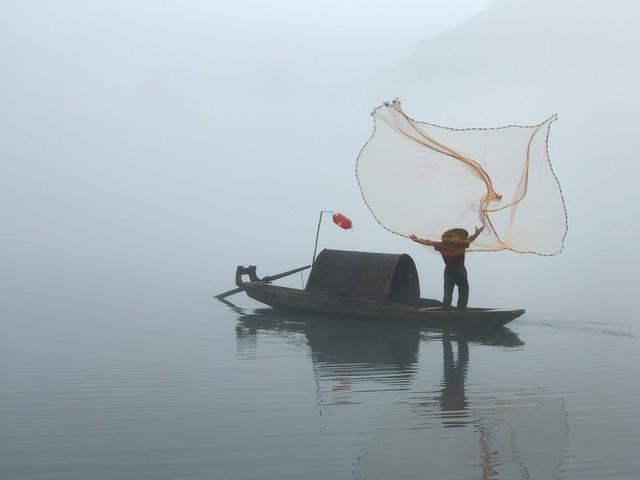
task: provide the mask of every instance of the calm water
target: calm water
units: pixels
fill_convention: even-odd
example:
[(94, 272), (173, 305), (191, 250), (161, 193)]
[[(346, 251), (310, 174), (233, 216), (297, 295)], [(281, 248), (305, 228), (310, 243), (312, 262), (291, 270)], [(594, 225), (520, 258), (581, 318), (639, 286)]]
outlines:
[(0, 477), (10, 479), (52, 478), (75, 479), (147, 478), (198, 479), (603, 479), (636, 479), (640, 468), (637, 445), (640, 438), (639, 333), (635, 320), (622, 318), (559, 318), (531, 313), (515, 321), (510, 328), (491, 333), (447, 333), (410, 324), (371, 323), (348, 318), (315, 318), (302, 315), (277, 315), (266, 309), (233, 310), (208, 298), (197, 308), (168, 307), (154, 312), (132, 302), (127, 308), (60, 308), (46, 316), (26, 310), (4, 321), (0, 347)]

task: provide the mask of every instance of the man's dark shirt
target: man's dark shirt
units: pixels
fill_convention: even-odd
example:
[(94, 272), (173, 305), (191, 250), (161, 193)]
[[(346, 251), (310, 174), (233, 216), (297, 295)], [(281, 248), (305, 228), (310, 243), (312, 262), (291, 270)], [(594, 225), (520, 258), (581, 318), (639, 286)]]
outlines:
[(433, 248), (440, 253), (445, 263), (446, 267), (455, 268), (464, 267), (465, 255), (465, 249), (469, 247), (470, 243), (468, 242), (454, 243), (444, 242)]

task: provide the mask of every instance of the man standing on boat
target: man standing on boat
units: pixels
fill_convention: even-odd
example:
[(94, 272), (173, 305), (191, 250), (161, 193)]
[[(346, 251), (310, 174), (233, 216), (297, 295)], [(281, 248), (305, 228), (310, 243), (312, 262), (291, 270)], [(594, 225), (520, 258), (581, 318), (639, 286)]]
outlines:
[(469, 289), (466, 269), (464, 265), (465, 257), (465, 251), (470, 245), (479, 235), (482, 231), (484, 227), (477, 228), (471, 237), (465, 229), (459, 228), (448, 230), (441, 235), (442, 241), (438, 242), (420, 238), (412, 233), (409, 238), (415, 242), (432, 247), (441, 254), (445, 264), (444, 277), (444, 292), (443, 303), (446, 308), (451, 306), (454, 286), (458, 285), (458, 295), (457, 308), (462, 310), (467, 308)]

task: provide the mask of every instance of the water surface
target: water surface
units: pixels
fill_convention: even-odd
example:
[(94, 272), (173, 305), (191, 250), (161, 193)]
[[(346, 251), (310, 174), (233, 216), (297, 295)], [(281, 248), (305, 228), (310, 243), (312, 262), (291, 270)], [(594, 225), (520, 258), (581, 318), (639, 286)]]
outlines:
[(404, 479), (427, 478), (450, 479), (567, 479), (636, 478), (640, 465), (636, 447), (640, 432), (640, 389), (636, 383), (639, 363), (637, 328), (635, 323), (621, 319), (578, 318), (572, 319), (529, 313), (506, 328), (490, 332), (449, 332), (429, 329), (415, 324), (277, 313), (261, 308), (232, 309), (207, 298), (198, 309), (169, 308), (162, 313), (129, 308), (56, 312), (55, 322), (28, 313), (6, 322), (0, 350), (0, 477), (10, 479), (44, 478), (87, 479), (136, 478), (246, 479)]

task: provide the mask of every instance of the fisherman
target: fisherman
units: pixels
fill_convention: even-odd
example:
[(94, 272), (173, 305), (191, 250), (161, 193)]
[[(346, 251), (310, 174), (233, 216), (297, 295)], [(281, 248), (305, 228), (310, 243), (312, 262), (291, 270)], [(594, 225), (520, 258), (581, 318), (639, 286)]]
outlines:
[(441, 237), (442, 241), (438, 242), (420, 238), (412, 233), (409, 238), (415, 242), (432, 247), (441, 254), (445, 264), (444, 277), (444, 294), (443, 303), (446, 308), (450, 308), (452, 304), (452, 299), (454, 286), (458, 285), (458, 294), (457, 309), (462, 310), (467, 308), (469, 289), (466, 269), (464, 265), (465, 257), (465, 251), (475, 239), (479, 236), (484, 227), (476, 228), (475, 233), (470, 236), (466, 230), (461, 228), (450, 229), (443, 233)]

